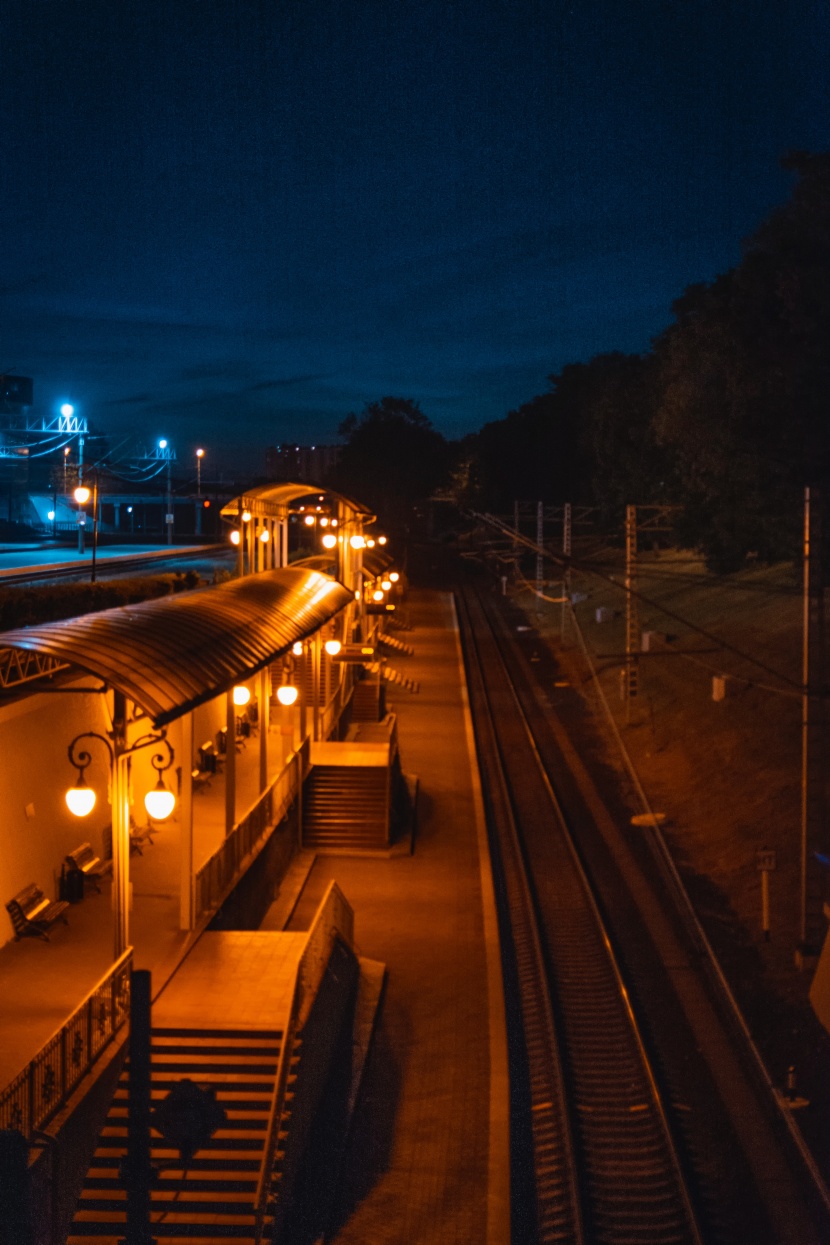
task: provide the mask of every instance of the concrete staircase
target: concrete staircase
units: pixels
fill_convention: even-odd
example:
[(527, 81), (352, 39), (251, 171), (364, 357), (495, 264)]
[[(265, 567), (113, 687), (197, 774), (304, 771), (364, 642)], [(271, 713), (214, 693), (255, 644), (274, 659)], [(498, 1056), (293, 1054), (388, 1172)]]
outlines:
[[(278, 1033), (229, 1029), (205, 1030), (153, 1029), (151, 1053), (151, 1092), (154, 1109), (183, 1077), (212, 1090), (228, 1118), (196, 1154), (185, 1172), (179, 1151), (157, 1133), (152, 1132), (152, 1161), (159, 1174), (152, 1190), (152, 1234), (159, 1242), (195, 1245), (253, 1245), (255, 1238), (255, 1198), (263, 1157), (282, 1035)], [(118, 1167), (126, 1152), (129, 1068), (127, 1064), (109, 1111), (79, 1202), (67, 1245), (92, 1245), (124, 1238), (127, 1197)], [(292, 1065), (299, 1058), (294, 1051)]]
[(387, 766), (314, 765), (305, 783), (303, 803), (303, 847), (322, 850), (329, 848), (354, 850), (387, 848), (390, 838), (390, 815), (388, 791), (389, 775)]

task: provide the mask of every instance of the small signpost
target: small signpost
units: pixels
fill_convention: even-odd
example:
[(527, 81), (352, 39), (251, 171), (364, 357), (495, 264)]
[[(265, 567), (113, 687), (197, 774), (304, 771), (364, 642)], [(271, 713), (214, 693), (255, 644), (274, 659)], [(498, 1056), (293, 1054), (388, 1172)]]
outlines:
[(769, 913), (769, 874), (777, 868), (776, 852), (765, 847), (756, 851), (755, 855), (756, 861), (756, 868), (761, 874), (762, 920), (762, 929), (765, 941), (769, 941), (770, 936)]

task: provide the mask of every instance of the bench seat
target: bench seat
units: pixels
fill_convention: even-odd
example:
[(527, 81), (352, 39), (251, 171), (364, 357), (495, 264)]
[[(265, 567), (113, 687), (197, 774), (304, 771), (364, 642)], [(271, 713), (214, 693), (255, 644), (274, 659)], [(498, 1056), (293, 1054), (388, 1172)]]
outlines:
[(90, 880), (99, 894), (101, 890), (99, 883), (100, 879), (110, 874), (112, 870), (112, 860), (103, 861), (96, 855), (90, 843), (85, 842), (64, 858), (70, 873), (79, 873)]
[(31, 884), (15, 896), (6, 906), (12, 921), (16, 941), (27, 935), (39, 937), (49, 942), (48, 930), (59, 920), (68, 925), (65, 913), (70, 905), (64, 900), (50, 901), (36, 884)]

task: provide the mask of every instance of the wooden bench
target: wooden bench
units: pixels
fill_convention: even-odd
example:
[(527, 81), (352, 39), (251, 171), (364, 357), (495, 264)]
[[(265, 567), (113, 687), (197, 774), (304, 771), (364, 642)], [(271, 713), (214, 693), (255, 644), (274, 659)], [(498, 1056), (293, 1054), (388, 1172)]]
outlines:
[(90, 880), (98, 893), (102, 892), (98, 881), (112, 872), (112, 860), (102, 861), (94, 852), (90, 843), (86, 842), (65, 857), (65, 861), (70, 873), (80, 873), (83, 877)]
[(208, 740), (198, 748), (198, 765), (192, 769), (192, 783), (194, 791), (202, 790), (208, 786), (213, 776), (217, 773), (219, 760), (217, 756), (215, 746), (212, 740)]
[(6, 906), (12, 921), (16, 941), (28, 934), (49, 941), (48, 930), (59, 920), (68, 925), (65, 913), (69, 905), (66, 901), (50, 901), (36, 884), (30, 884), (10, 901)]

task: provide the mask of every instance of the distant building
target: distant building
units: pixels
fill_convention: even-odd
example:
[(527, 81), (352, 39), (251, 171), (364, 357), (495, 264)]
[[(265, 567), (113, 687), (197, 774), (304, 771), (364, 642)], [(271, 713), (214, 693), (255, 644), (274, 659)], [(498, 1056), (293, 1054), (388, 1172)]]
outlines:
[(282, 480), (309, 481), (313, 483), (324, 483), (336, 465), (342, 448), (337, 445), (298, 445), (291, 442), (269, 447), (266, 451), (266, 474), (269, 482)]

